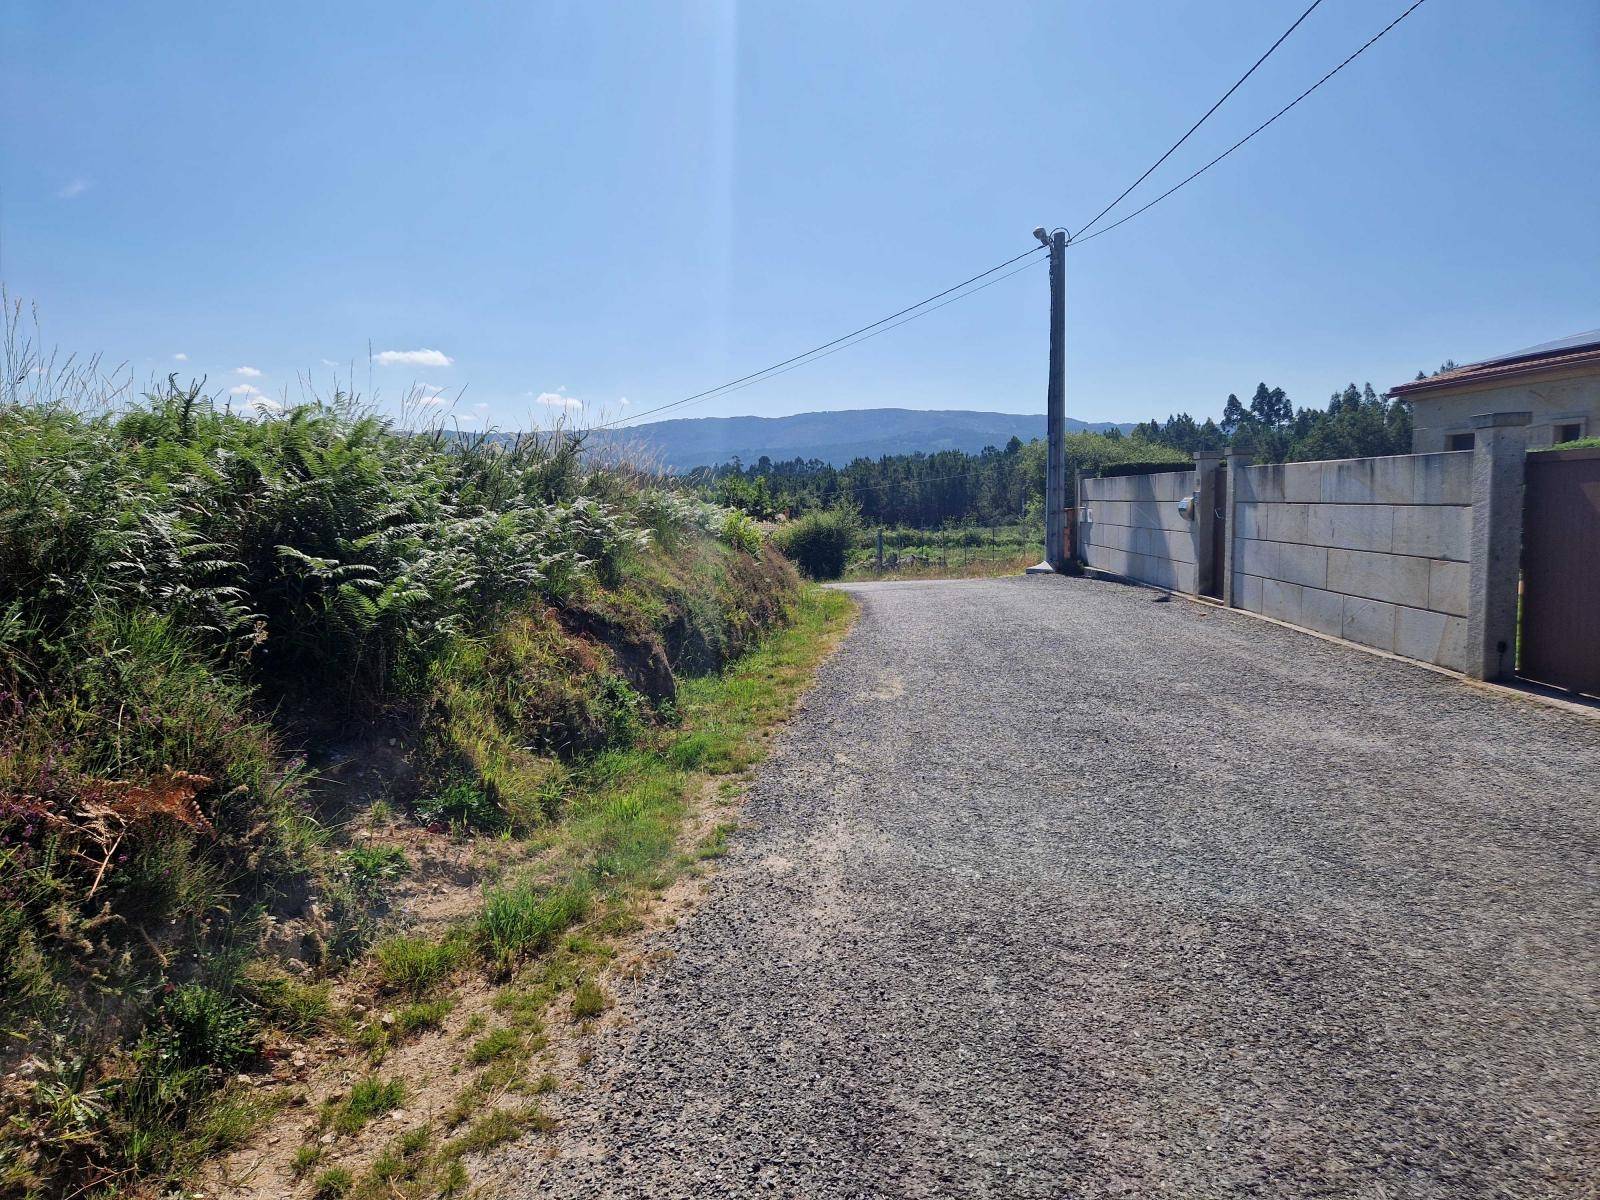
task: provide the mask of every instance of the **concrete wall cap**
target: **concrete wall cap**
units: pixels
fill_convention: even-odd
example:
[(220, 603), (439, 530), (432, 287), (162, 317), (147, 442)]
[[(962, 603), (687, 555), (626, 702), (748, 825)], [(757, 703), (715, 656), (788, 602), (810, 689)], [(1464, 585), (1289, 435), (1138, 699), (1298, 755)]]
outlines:
[(1504, 412), (1480, 414), (1472, 417), (1472, 426), (1477, 429), (1487, 428), (1525, 426), (1531, 424), (1532, 418), (1531, 410), (1519, 412)]

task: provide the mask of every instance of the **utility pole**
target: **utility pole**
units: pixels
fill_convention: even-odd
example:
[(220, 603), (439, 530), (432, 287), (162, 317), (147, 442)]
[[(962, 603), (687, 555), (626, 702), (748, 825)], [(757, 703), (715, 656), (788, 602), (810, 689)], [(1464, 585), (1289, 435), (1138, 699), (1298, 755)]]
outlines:
[(1045, 561), (1028, 569), (1029, 573), (1059, 572), (1067, 569), (1065, 549), (1065, 399), (1064, 395), (1065, 325), (1065, 267), (1066, 231), (1059, 229), (1047, 236), (1043, 227), (1034, 229), (1034, 236), (1049, 248), (1050, 270), (1050, 323), (1047, 407), (1047, 471), (1045, 505)]

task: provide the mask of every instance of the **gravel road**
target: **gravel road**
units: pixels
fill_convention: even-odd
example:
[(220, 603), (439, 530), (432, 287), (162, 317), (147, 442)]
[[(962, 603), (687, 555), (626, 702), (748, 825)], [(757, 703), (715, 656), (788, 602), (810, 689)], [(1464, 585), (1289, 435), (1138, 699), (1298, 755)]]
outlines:
[(619, 996), (628, 1021), (601, 1037), (584, 1093), (559, 1098), (560, 1136), (513, 1150), (506, 1195), (572, 1197), (1592, 1197), (1600, 1168), (1600, 972), (1596, 972), (1600, 724), (1229, 613), (1111, 582), (1037, 577), (855, 586), (862, 618), (755, 779), (743, 830), (697, 912), (660, 940), (673, 954)]

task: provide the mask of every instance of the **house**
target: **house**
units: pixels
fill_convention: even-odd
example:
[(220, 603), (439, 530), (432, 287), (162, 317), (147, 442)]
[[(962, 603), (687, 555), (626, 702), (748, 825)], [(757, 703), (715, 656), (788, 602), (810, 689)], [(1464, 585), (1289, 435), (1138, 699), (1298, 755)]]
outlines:
[(1395, 387), (1387, 394), (1413, 403), (1413, 453), (1473, 449), (1472, 417), (1489, 412), (1526, 411), (1533, 413), (1527, 441), (1530, 446), (1546, 446), (1583, 437), (1600, 436), (1600, 329), (1591, 331), (1451, 370)]

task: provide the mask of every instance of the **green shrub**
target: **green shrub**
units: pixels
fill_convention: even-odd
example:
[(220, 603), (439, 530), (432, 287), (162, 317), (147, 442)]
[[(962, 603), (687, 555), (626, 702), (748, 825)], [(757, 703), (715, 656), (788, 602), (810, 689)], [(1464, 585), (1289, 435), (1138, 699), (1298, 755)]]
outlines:
[(760, 555), (762, 541), (761, 529), (751, 517), (742, 512), (730, 510), (724, 517), (719, 535), (725, 543), (752, 556)]
[(1566, 450), (1600, 448), (1600, 437), (1586, 437), (1555, 444), (1547, 447), (1533, 448), (1533, 452), (1540, 452), (1548, 450)]
[(806, 513), (781, 528), (775, 538), (779, 549), (809, 577), (818, 580), (836, 579), (843, 574), (848, 553), (859, 529), (859, 518), (853, 509), (835, 508)]

